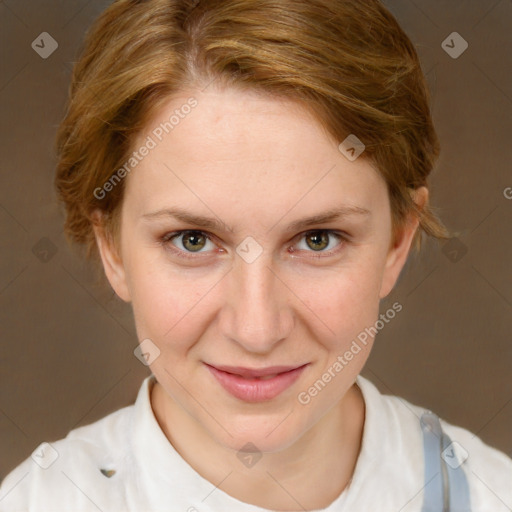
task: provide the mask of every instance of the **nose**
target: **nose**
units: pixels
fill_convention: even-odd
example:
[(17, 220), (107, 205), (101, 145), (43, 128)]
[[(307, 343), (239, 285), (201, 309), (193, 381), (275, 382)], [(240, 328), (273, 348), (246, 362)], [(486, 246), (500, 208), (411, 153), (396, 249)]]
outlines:
[(227, 277), (228, 281), (225, 299), (220, 314), (219, 324), (223, 335), (228, 339), (239, 344), (248, 352), (260, 355), (268, 354), (282, 341), (291, 335), (294, 325), (292, 302), (293, 294), (280, 277), (277, 270), (272, 268), (272, 264), (263, 252), (257, 260), (249, 263), (237, 257), (232, 270)]

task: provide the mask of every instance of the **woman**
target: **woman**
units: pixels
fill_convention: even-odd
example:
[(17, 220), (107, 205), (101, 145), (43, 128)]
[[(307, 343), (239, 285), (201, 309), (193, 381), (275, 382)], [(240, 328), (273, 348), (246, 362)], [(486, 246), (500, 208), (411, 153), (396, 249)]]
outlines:
[(399, 302), (379, 316), (379, 303), (394, 287), (412, 245), (419, 247), (422, 233), (441, 239), (449, 235), (430, 207), (427, 180), (439, 153), (426, 85), (414, 47), (390, 13), (376, 0), (146, 0), (116, 0), (94, 24), (73, 74), (68, 110), (58, 132), (57, 190), (67, 212), (66, 233), (100, 261), (108, 281), (119, 297), (132, 305), (140, 347), (135, 353), (153, 372), (141, 385), (136, 403), (69, 433), (67, 438), (44, 444), (3, 480), (0, 497), (1, 510), (232, 510), (463, 511), (511, 510), (512, 460), (463, 429), (439, 420), (436, 415), (396, 397), (382, 396), (373, 384), (359, 375), (370, 353), (376, 332), (403, 310)]

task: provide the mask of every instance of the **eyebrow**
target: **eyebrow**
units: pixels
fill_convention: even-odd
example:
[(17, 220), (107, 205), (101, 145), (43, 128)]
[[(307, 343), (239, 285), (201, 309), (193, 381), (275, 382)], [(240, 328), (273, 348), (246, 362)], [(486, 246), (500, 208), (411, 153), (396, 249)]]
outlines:
[[(205, 229), (221, 231), (226, 230), (232, 234), (235, 230), (216, 218), (209, 217), (193, 214), (184, 209), (178, 208), (169, 208), (141, 215), (141, 218), (146, 219), (173, 218), (188, 224)], [(286, 231), (297, 231), (313, 225), (331, 222), (337, 220), (350, 216), (370, 216), (371, 212), (363, 207), (344, 205), (312, 216), (294, 221), (287, 226)]]

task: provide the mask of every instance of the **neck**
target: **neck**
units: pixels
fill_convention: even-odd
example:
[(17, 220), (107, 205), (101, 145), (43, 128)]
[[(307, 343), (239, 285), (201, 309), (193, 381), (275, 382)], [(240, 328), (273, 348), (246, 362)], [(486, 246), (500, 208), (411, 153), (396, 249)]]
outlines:
[[(254, 466), (247, 468), (241, 464), (236, 451), (219, 444), (193, 419), (169, 398), (159, 383), (155, 382), (151, 394), (151, 402), (157, 420), (166, 436), (181, 457), (201, 476), (235, 499), (263, 508), (282, 511), (312, 510), (325, 508), (334, 501), (349, 484), (353, 474), (361, 446), (365, 414), (364, 399), (358, 386), (354, 384), (340, 401), (323, 416), (320, 420), (292, 445), (278, 452), (265, 454)], [(165, 419), (172, 417), (172, 422)]]

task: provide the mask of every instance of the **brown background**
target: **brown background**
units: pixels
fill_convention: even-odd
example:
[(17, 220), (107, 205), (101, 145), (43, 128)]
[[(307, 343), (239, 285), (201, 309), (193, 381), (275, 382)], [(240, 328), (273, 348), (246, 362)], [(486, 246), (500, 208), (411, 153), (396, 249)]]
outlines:
[[(376, 346), (363, 372), (382, 392), (398, 395), (415, 404), (428, 407), (448, 421), (471, 430), (488, 443), (512, 455), (512, 388), (510, 379), (512, 316), (512, 203), (503, 192), (512, 185), (511, 159), (512, 117), (512, 36), (512, 2), (508, 0), (394, 0), (385, 2), (416, 45), (433, 94), (433, 112), (442, 145), (442, 156), (431, 181), (433, 202), (448, 227), (459, 235), (447, 245), (427, 244), (422, 256), (410, 258), (394, 291), (382, 305), (383, 313), (395, 300), (403, 304), (403, 311), (379, 333)], [(0, 479), (30, 454), (41, 442), (59, 439), (78, 426), (88, 424), (134, 401), (142, 379), (150, 373), (132, 353), (137, 343), (130, 307), (94, 286), (94, 274), (78, 253), (67, 246), (62, 231), (63, 218), (57, 206), (52, 186), (55, 161), (52, 148), (56, 128), (62, 116), (72, 64), (85, 29), (109, 2), (94, 0), (7, 0), (0, 3), (0, 104), (1, 108), (0, 269), (1, 386), (0, 391)], [(49, 58), (43, 60), (30, 46), (42, 31), (50, 33), (60, 46)], [(440, 45), (455, 30), (469, 43), (469, 48), (457, 60), (450, 57)]]

